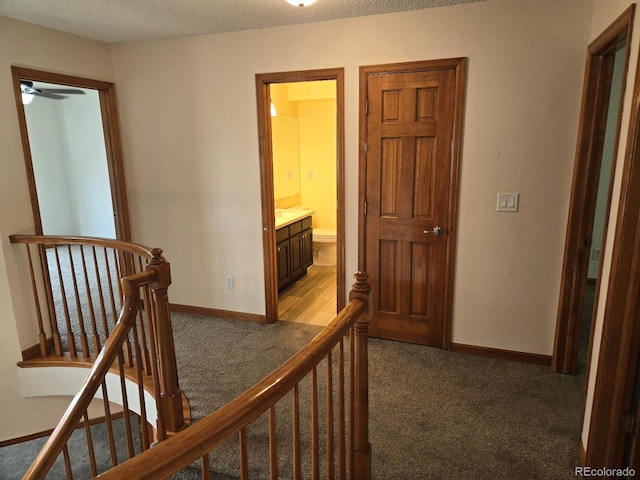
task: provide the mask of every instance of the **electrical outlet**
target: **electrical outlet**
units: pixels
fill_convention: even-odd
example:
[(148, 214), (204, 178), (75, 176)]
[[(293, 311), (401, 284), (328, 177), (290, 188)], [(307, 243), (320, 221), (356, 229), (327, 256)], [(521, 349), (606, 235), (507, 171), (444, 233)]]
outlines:
[(231, 289), (235, 288), (234, 287), (234, 277), (230, 275), (227, 275), (226, 278), (226, 288)]
[(593, 248), (592, 251), (591, 259), (594, 261), (599, 261), (600, 259), (601, 249), (597, 248)]

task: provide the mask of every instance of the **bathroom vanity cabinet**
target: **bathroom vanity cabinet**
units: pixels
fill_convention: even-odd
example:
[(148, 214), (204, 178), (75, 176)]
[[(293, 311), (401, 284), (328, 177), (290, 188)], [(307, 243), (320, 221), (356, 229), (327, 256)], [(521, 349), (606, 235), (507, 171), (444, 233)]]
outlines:
[(278, 273), (278, 291), (282, 291), (307, 273), (307, 268), (313, 264), (312, 218), (309, 216), (276, 230), (277, 257)]

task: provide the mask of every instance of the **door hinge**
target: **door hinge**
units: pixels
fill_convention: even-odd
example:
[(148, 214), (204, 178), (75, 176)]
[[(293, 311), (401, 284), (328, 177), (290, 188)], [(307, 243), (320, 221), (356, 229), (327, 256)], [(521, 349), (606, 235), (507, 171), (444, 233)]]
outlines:
[(369, 113), (369, 103), (367, 99), (365, 102), (365, 115), (367, 116)]
[(637, 422), (636, 415), (632, 413), (625, 415), (623, 415), (621, 420), (622, 426), (625, 432), (635, 438), (637, 431)]
[(367, 214), (368, 204), (369, 203), (365, 201), (364, 204), (364, 213), (365, 217)]
[(364, 145), (364, 154), (367, 155), (368, 151), (368, 145), (366, 142)]

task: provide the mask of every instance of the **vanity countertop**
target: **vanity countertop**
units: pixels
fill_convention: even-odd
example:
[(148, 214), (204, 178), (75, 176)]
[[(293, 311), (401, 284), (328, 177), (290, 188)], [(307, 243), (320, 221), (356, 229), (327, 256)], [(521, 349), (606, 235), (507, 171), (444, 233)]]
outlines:
[(309, 216), (315, 212), (311, 210), (276, 209), (275, 216), (275, 228), (278, 229), (289, 225)]

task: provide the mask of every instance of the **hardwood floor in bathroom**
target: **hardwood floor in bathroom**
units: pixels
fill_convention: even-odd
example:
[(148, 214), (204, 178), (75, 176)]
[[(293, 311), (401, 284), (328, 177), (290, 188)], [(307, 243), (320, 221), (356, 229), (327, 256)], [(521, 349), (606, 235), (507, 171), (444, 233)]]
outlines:
[(308, 270), (308, 274), (279, 294), (278, 304), (279, 320), (323, 326), (336, 314), (337, 299), (336, 276), (336, 266), (322, 266), (312, 265)]

